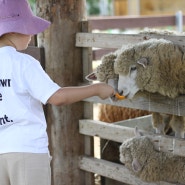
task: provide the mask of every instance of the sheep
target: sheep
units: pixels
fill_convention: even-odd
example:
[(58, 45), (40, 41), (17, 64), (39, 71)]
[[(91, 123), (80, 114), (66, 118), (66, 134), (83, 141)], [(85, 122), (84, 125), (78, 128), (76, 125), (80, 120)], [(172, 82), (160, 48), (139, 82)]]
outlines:
[(169, 152), (160, 152), (155, 149), (154, 145), (149, 138), (150, 137), (144, 136), (137, 136), (133, 138), (131, 138), (122, 143), (120, 147), (120, 160), (131, 173), (138, 177), (142, 180), (148, 182), (153, 182), (164, 181), (168, 182), (175, 183), (185, 184), (185, 157), (178, 156), (173, 154)]
[[(99, 109), (98, 120), (108, 123), (112, 123), (124, 120), (126, 120), (130, 119), (147, 115), (152, 114), (148, 111), (142, 110), (116, 106), (110, 105), (102, 104), (98, 107)], [(122, 143), (112, 141), (110, 140), (102, 139), (100, 140), (101, 152), (101, 158), (112, 162), (119, 163), (120, 163), (119, 158), (119, 148), (121, 144)]]
[(99, 107), (99, 112), (98, 119), (104, 122), (111, 123), (112, 123), (125, 120), (132, 119), (138, 117), (144, 116), (152, 114), (152, 113), (146, 110), (134, 109), (125, 107), (121, 107), (112, 105), (101, 104)]
[[(123, 53), (125, 49), (125, 46), (121, 47), (123, 48), (116, 50), (113, 54), (113, 52), (107, 54), (102, 57), (102, 63), (97, 67), (96, 71), (86, 76), (86, 79), (89, 81), (97, 80), (101, 82), (109, 83), (111, 85), (115, 88), (115, 91), (117, 91), (118, 79), (118, 74), (115, 74), (114, 65), (115, 62), (119, 56), (119, 55)], [(166, 121), (170, 119), (168, 119), (166, 120), (167, 115), (163, 114), (163, 116), (158, 113), (152, 113), (153, 121), (153, 126), (156, 130), (156, 133), (161, 134), (166, 134), (169, 129), (169, 122)], [(125, 114), (129, 111), (128, 108), (123, 108), (125, 113), (123, 114)], [(110, 113), (112, 116), (113, 109), (112, 107), (111, 112), (112, 113), (107, 112), (108, 116)], [(183, 134), (176, 133), (176, 134), (178, 137)], [(117, 99), (114, 97), (112, 97), (112, 100), (114, 101)], [(138, 110), (134, 110), (134, 112), (138, 112)], [(174, 125), (173, 129), (174, 128), (176, 130)], [(106, 107), (109, 105), (105, 105)]]
[[(118, 92), (122, 94), (131, 100), (139, 90), (144, 91), (144, 90), (152, 93), (156, 93), (173, 98), (185, 93), (185, 66), (184, 53), (181, 48), (174, 44), (170, 41), (162, 39), (152, 39), (130, 46), (123, 50), (119, 54), (115, 60), (114, 67), (115, 73), (119, 74), (118, 87)], [(153, 116), (153, 124), (156, 129), (156, 133), (162, 133), (167, 124), (168, 126), (170, 120), (170, 125), (175, 132), (175, 137), (184, 137), (185, 128), (185, 118), (181, 116), (174, 116), (172, 117), (166, 114), (154, 116), (158, 114), (156, 112)], [(155, 126), (157, 121), (157, 127)]]
[(91, 73), (84, 78), (89, 81), (95, 81), (97, 80), (101, 82), (104, 82), (110, 85), (117, 91), (118, 79), (118, 73), (117, 75), (114, 71), (114, 66), (115, 58), (116, 60), (118, 53), (118, 49), (117, 51), (109, 53), (101, 58), (102, 63), (97, 67), (96, 71)]
[[(127, 45), (125, 50), (125, 46), (122, 47), (122, 48), (115, 51), (107, 54), (102, 57), (102, 63), (97, 67), (96, 71), (86, 76), (87, 81), (99, 80), (98, 81), (107, 83), (113, 86), (116, 92), (118, 88), (118, 74), (115, 73), (115, 63), (117, 63), (120, 58), (120, 54), (121, 56), (125, 51), (126, 50), (130, 50), (127, 48), (133, 48), (133, 46), (132, 45)], [(181, 122), (181, 128), (185, 126), (185, 121), (182, 121), (184, 120), (177, 117), (179, 116), (173, 116), (174, 119), (175, 117), (179, 120), (178, 122), (179, 124), (175, 124), (175, 122), (171, 120), (171, 126), (169, 123), (172, 118), (172, 117), (166, 114), (154, 113), (153, 111), (152, 115), (153, 119), (152, 125), (156, 129), (156, 133), (161, 134), (166, 134), (169, 129), (169, 125), (174, 129), (176, 138), (177, 137), (184, 137), (183, 134), (184, 130), (183, 128), (181, 132), (180, 129), (177, 129), (176, 126), (179, 127)], [(160, 41), (155, 39), (150, 39), (153, 40), (158, 43), (158, 42), (162, 43)], [(114, 101), (118, 100), (114, 97), (112, 97), (112, 100)], [(129, 108), (124, 108), (123, 112), (124, 111), (128, 112), (129, 111), (125, 111)], [(127, 84), (127, 81), (124, 81), (123, 84)], [(148, 44), (145, 44), (147, 50)], [(149, 53), (152, 53), (151, 49)], [(120, 80), (119, 78), (119, 83), (121, 83)], [(151, 44), (151, 40), (149, 43)], [(126, 92), (126, 90), (123, 91)], [(113, 108), (111, 111), (112, 112)]]
[(175, 45), (173, 42), (163, 39), (149, 39), (149, 40), (141, 42), (131, 46), (131, 45), (125, 49), (119, 54), (115, 60), (114, 67), (115, 73), (119, 74), (118, 87), (118, 91), (131, 100), (138, 91), (147, 91), (153, 93), (158, 93), (162, 95), (167, 97), (174, 98), (182, 94), (185, 94), (185, 81), (184, 83), (185, 75), (185, 66), (184, 53), (179, 46)]
[(149, 34), (149, 35), (153, 34), (158, 35), (174, 35), (179, 36), (179, 35), (183, 36), (184, 34), (185, 33), (180, 33), (174, 30), (173, 31), (171, 30), (161, 30), (153, 28), (146, 28), (143, 30), (141, 30), (140, 29), (139, 34), (145, 34), (143, 35)]

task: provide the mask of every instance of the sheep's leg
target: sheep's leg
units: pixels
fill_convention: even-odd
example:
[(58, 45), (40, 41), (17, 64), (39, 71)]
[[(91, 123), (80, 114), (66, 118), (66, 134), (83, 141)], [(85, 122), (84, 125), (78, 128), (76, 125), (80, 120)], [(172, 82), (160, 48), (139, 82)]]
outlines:
[(156, 133), (157, 134), (166, 134), (167, 130), (169, 129), (169, 125), (171, 117), (171, 115), (158, 113), (157, 112), (153, 112), (152, 115), (152, 122), (154, 129), (155, 127)]
[(162, 115), (161, 117), (160, 113), (154, 112), (152, 114), (152, 124), (154, 129), (155, 127), (156, 134), (164, 134), (164, 125), (161, 123), (163, 123), (162, 119)]
[(175, 137), (180, 138), (184, 138), (185, 126), (185, 117), (181, 116), (173, 115), (173, 116), (170, 122), (170, 125), (175, 133)]
[(170, 120), (172, 119), (172, 115), (168, 114), (165, 114), (161, 113), (162, 118), (164, 127), (164, 133), (165, 135), (168, 131), (170, 127)]

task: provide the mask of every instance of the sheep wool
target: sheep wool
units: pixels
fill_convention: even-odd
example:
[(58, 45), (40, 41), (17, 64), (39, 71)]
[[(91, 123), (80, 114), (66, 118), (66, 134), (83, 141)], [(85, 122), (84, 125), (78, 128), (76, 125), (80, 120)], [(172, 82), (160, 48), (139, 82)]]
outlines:
[[(109, 54), (103, 56), (101, 60), (102, 61), (100, 65), (96, 68), (96, 71), (89, 74), (85, 77), (88, 81), (93, 81), (97, 80), (101, 82), (104, 82), (110, 85), (111, 86), (117, 91), (118, 79), (119, 75), (114, 72), (114, 63), (117, 56), (119, 50), (118, 50), (113, 53), (109, 53)], [(111, 98), (114, 102), (116, 100), (115, 96)]]
[(114, 63), (117, 56), (115, 53), (109, 53), (111, 54), (104, 55), (101, 60), (102, 60), (102, 63), (97, 67), (96, 72), (97, 79), (101, 82), (106, 82), (107, 84), (108, 80), (109, 79), (113, 79), (118, 78), (118, 75), (114, 73)]
[(131, 138), (122, 143), (120, 147), (120, 160), (131, 172), (133, 174), (140, 178), (142, 180), (148, 182), (155, 182), (164, 181), (168, 182), (175, 183), (185, 184), (185, 157), (178, 156), (171, 153), (164, 152), (160, 152), (155, 149), (154, 145), (149, 138), (150, 137), (144, 136), (137, 136), (133, 138)]
[[(184, 53), (179, 46), (176, 45), (172, 42), (168, 40), (162, 39), (149, 39), (149, 40), (135, 44), (136, 45), (130, 45), (119, 54), (116, 58), (114, 68), (116, 73), (120, 76), (128, 76), (132, 71), (130, 70), (137, 70), (137, 74), (135, 78), (135, 82), (137, 86), (138, 90), (145, 90), (152, 93), (159, 93), (162, 95), (167, 96), (171, 98), (174, 98), (181, 94), (185, 94), (185, 66)], [(118, 86), (118, 90), (124, 90), (119, 87), (119, 81)], [(124, 81), (120, 83), (125, 83)]]

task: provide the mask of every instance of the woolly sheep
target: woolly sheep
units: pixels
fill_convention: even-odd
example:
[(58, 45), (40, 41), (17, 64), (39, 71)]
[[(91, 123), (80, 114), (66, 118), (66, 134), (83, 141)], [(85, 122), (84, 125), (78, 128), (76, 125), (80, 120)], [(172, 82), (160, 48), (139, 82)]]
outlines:
[[(149, 111), (142, 110), (116, 106), (104, 104), (100, 104), (99, 106), (98, 104), (98, 120), (108, 123), (112, 123), (124, 120), (132, 119), (134, 118), (143, 116), (151, 114)], [(112, 141), (110, 140), (102, 139), (100, 140), (101, 152), (101, 158), (112, 162), (120, 163), (119, 156), (119, 148), (121, 144), (122, 143)]]
[(147, 136), (136, 136), (138, 137), (131, 138), (122, 143), (120, 147), (120, 160), (131, 172), (142, 180), (148, 182), (154, 182), (163, 181), (175, 183), (185, 184), (185, 157), (181, 157), (176, 155), (174, 155), (171, 153), (160, 152), (155, 149), (153, 144)]
[[(115, 60), (114, 67), (115, 73), (119, 74), (118, 87), (118, 92), (131, 99), (139, 90), (145, 90), (149, 92), (155, 93), (159, 93), (170, 98), (174, 98), (181, 94), (185, 94), (185, 65), (184, 54), (180, 48), (172, 42), (167, 40), (161, 39), (150, 39), (150, 40), (139, 43), (135, 45), (130, 45), (120, 53)], [(156, 133), (160, 133), (164, 131), (166, 126), (168, 126), (170, 120), (170, 125), (175, 132), (175, 137), (184, 137), (185, 128), (185, 118), (181, 116), (175, 116), (171, 117), (171, 119), (169, 115), (162, 114), (157, 116), (153, 115), (153, 125), (156, 129)]]
[[(98, 80), (98, 81), (107, 83), (113, 86), (115, 90), (116, 91), (117, 91), (118, 81), (118, 74), (115, 74), (114, 65), (115, 62), (119, 56), (120, 55), (124, 52), (125, 48), (125, 46), (121, 47), (123, 48), (116, 50), (113, 54), (113, 52), (107, 54), (102, 57), (102, 63), (97, 67), (96, 71), (86, 76), (86, 79), (89, 81)], [(156, 130), (156, 133), (161, 134), (166, 134), (169, 129), (169, 124), (168, 120), (171, 121), (169, 120), (171, 119), (167, 119), (168, 115), (156, 113), (152, 113), (153, 119), (153, 126)], [(175, 128), (175, 124), (172, 124), (173, 128), (177, 137), (182, 137), (183, 133), (178, 129)], [(116, 100), (116, 98), (112, 96), (112, 100)], [(181, 127), (184, 127), (184, 121), (183, 124), (182, 123)], [(180, 124), (180, 122), (179, 121), (178, 128)], [(127, 83), (126, 81), (122, 83)], [(127, 47), (129, 47), (128, 44)]]
[(185, 65), (184, 54), (182, 50), (176, 45), (172, 42), (164, 39), (152, 39), (130, 46), (122, 51), (117, 57), (114, 64), (115, 73), (119, 74), (118, 87), (118, 91), (123, 93), (123, 95), (131, 99), (139, 90), (144, 91), (144, 90), (153, 93), (159, 93), (162, 95), (167, 96), (171, 98), (175, 98), (181, 94), (185, 94)]
[(113, 52), (103, 56), (101, 60), (102, 62), (96, 69), (96, 71), (91, 73), (92, 74), (87, 75), (86, 78), (89, 81), (93, 81), (98, 80), (98, 81), (107, 83), (112, 86), (115, 90), (117, 90), (118, 80), (118, 73), (117, 75), (114, 71), (114, 63), (117, 56), (117, 51), (115, 52), (113, 54)]

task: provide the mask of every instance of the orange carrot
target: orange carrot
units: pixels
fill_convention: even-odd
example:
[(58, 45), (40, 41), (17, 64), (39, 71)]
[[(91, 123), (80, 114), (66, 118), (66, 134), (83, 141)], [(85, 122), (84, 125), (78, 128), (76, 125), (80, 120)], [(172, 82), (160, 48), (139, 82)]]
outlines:
[(115, 93), (115, 97), (119, 100), (122, 100), (126, 98), (127, 97), (119, 95), (119, 93)]

